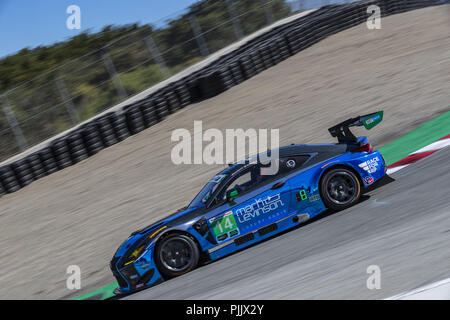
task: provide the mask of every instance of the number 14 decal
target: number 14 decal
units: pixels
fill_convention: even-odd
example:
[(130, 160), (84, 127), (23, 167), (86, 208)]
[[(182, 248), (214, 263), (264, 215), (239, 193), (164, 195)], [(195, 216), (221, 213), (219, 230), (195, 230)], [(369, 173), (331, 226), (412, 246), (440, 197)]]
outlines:
[(218, 241), (221, 241), (227, 238), (235, 236), (239, 234), (239, 229), (233, 214), (232, 211), (226, 213), (221, 217), (209, 219), (215, 236)]

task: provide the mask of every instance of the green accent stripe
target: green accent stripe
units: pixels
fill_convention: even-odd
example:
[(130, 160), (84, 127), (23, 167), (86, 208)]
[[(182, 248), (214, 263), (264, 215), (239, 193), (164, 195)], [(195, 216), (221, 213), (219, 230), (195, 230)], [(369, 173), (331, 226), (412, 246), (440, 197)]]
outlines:
[[(434, 142), (448, 134), (450, 134), (450, 111), (449, 111), (426, 123), (413, 130), (407, 134), (396, 140), (378, 149), (386, 160), (387, 166), (397, 161), (402, 159), (412, 152), (413, 152)], [(87, 300), (91, 299), (102, 300), (107, 299), (114, 296), (113, 291), (119, 285), (115, 282), (93, 291), (75, 299), (76, 300)]]
[(79, 297), (73, 300), (104, 300), (114, 296), (113, 290), (118, 287), (118, 283), (114, 282), (96, 290)]
[(407, 134), (396, 140), (380, 148), (379, 149), (386, 161), (387, 165), (394, 163), (402, 159), (411, 153), (436, 141), (450, 133), (450, 111), (445, 113), (426, 123), (413, 130)]

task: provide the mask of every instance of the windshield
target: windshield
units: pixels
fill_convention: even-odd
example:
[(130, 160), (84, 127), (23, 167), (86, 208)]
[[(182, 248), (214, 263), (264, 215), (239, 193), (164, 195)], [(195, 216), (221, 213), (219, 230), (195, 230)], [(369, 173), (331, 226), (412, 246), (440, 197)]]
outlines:
[(206, 203), (206, 202), (210, 197), (217, 187), (223, 180), (227, 175), (225, 174), (220, 174), (215, 176), (214, 176), (204, 187), (193, 200), (188, 207), (188, 208), (192, 208), (201, 206)]

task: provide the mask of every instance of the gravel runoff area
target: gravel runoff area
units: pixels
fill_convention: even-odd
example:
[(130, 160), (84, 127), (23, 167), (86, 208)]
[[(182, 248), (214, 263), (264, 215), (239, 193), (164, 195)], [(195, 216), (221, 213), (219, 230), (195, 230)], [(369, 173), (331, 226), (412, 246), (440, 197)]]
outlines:
[[(381, 30), (369, 30), (363, 24), (330, 37), (216, 97), (187, 107), (154, 126), (78, 164), (39, 180), (27, 187), (0, 199), (0, 299), (42, 299), (73, 298), (114, 281), (107, 264), (116, 249), (131, 232), (152, 222), (187, 204), (209, 177), (224, 166), (175, 165), (171, 162), (170, 153), (174, 144), (170, 139), (173, 130), (179, 128), (192, 130), (194, 120), (203, 120), (203, 130), (210, 128), (280, 128), (280, 145), (294, 143), (331, 142), (335, 140), (328, 135), (328, 127), (349, 117), (381, 109), (385, 111), (384, 122), (368, 133), (371, 142), (377, 147), (384, 145), (423, 123), (449, 110), (450, 84), (450, 40), (448, 33), (450, 22), (450, 5), (427, 8), (383, 18)], [(77, 291), (66, 290), (66, 268), (70, 265), (80, 265), (82, 273), (82, 289)], [(365, 129), (356, 129), (356, 133), (363, 134)]]

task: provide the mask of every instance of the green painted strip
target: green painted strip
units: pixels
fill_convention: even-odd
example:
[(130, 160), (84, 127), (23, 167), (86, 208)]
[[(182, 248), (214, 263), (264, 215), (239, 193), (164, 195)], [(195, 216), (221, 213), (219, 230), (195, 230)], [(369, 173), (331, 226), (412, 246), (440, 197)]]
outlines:
[(402, 159), (411, 153), (436, 141), (450, 133), (450, 111), (445, 113), (426, 123), (413, 130), (407, 134), (396, 140), (380, 148), (379, 149), (386, 161), (387, 165), (394, 163)]
[[(389, 165), (397, 161), (402, 159), (412, 152), (413, 152), (432, 143), (450, 133), (450, 111), (449, 111), (426, 123), (417, 128), (400, 138), (380, 148), (379, 149), (386, 161), (387, 165)], [(91, 299), (102, 300), (107, 299), (114, 296), (113, 290), (119, 285), (115, 282), (93, 291), (75, 299), (76, 300), (87, 300)]]
[(96, 290), (79, 297), (73, 300), (104, 300), (114, 296), (113, 290), (118, 287), (118, 282), (114, 282)]

